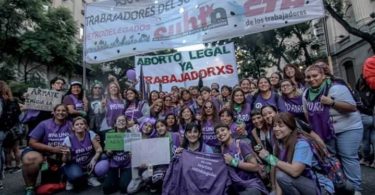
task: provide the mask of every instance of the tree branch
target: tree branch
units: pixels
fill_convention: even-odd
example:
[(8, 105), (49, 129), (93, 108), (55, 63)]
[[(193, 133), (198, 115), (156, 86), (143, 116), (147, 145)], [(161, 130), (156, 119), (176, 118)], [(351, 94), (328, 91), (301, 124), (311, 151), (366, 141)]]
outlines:
[(335, 20), (344, 27), (346, 31), (353, 35), (361, 38), (370, 44), (371, 48), (375, 54), (375, 36), (368, 33), (362, 31), (358, 29), (353, 27), (346, 21), (334, 10), (330, 4), (326, 2), (326, 0), (324, 1), (324, 5), (326, 9)]

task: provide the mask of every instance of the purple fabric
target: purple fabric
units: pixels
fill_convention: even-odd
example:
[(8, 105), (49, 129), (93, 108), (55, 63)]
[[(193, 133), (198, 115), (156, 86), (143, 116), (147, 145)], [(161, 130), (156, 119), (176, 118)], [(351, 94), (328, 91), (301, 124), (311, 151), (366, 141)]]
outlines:
[(37, 125), (33, 131), (29, 134), (30, 138), (37, 140), (42, 143), (51, 146), (60, 146), (62, 145), (65, 138), (71, 134), (72, 123), (69, 121), (65, 121), (65, 123), (61, 125), (56, 124), (53, 119), (48, 119), (44, 121), (43, 121)]
[(264, 99), (260, 93), (259, 92), (256, 96), (256, 98), (253, 103), (255, 109), (260, 109), (264, 106), (270, 105), (274, 106), (279, 109), (278, 110), (279, 112), (283, 112), (286, 111), (285, 104), (281, 97), (279, 97), (279, 96), (276, 92), (272, 91), (271, 92), (271, 97), (268, 99)]
[(126, 114), (124, 115), (128, 117), (126, 118), (133, 119), (135, 121), (136, 121), (143, 116), (142, 109), (142, 108), (144, 104), (144, 102), (143, 101), (139, 101), (138, 104), (138, 105), (133, 104), (135, 103), (131, 103), (127, 109), (126, 109), (124, 113)]
[(106, 109), (106, 115), (105, 115), (107, 122), (108, 126), (113, 127), (116, 121), (117, 117), (123, 114), (125, 110), (125, 106), (123, 101), (120, 99), (112, 100), (109, 98), (107, 102)]
[(73, 160), (79, 165), (83, 168), (84, 168), (88, 165), (92, 158), (95, 154), (95, 150), (91, 141), (89, 132), (86, 132), (84, 138), (81, 142), (75, 135), (76, 134), (71, 134), (69, 137), (71, 144), (71, 152), (72, 160)]
[(214, 129), (214, 123), (211, 121), (205, 121), (207, 122), (202, 122), (202, 127), (201, 125), (202, 131), (202, 135), (204, 143), (205, 143), (210, 146), (215, 147), (221, 146), (216, 136)]
[(129, 168), (131, 164), (131, 156), (129, 152), (119, 151), (114, 151), (112, 157), (110, 159), (110, 167), (113, 168)]
[(304, 121), (306, 121), (304, 114), (303, 105), (302, 96), (297, 96), (293, 98), (289, 98), (285, 96), (283, 96), (283, 101), (284, 99), (286, 111), (292, 114), (296, 117)]
[(210, 154), (195, 152), (184, 150), (181, 155), (173, 159), (164, 178), (162, 195), (173, 195), (177, 194), (184, 195), (196, 194), (209, 195), (225, 194), (227, 189), (230, 184), (230, 180), (228, 176), (228, 171), (221, 154)]
[(249, 134), (251, 130), (251, 115), (250, 117), (251, 109), (251, 104), (245, 103), (241, 109), (241, 111), (240, 112), (236, 112), (234, 109), (234, 114), (237, 121), (244, 122), (246, 125), (246, 130), (247, 130)]
[[(230, 174), (231, 177), (234, 184), (234, 186), (238, 191), (242, 191), (246, 189), (247, 188), (255, 188), (267, 194), (267, 191), (263, 183), (256, 172), (248, 172), (235, 167), (235, 169), (231, 168), (232, 170)], [(251, 155), (255, 155), (251, 147), (245, 143), (241, 141), (240, 141), (237, 146), (237, 140), (231, 143), (229, 147), (223, 147), (222, 150), (222, 154), (224, 154), (228, 153), (234, 157), (235, 158), (241, 161), (244, 161), (247, 156)]]
[(41, 111), (37, 110), (35, 110), (29, 109), (29, 111), (28, 109), (24, 115), (24, 117), (20, 119), (20, 122), (24, 123), (28, 123), (27, 122), (35, 120), (37, 118)]
[[(313, 101), (309, 101), (307, 97), (306, 100), (306, 106), (308, 114), (308, 121), (309, 121), (312, 128), (324, 141), (327, 141), (333, 139), (335, 135), (333, 128), (333, 124), (332, 124), (329, 111), (330, 109), (331, 108), (320, 103), (320, 99), (321, 95), (320, 95)], [(308, 97), (308, 94), (305, 96)]]
[(65, 105), (73, 105), (75, 110), (79, 111), (80, 110), (84, 110), (83, 105), (83, 101), (78, 99), (79, 98), (76, 98), (73, 94), (69, 94), (71, 95), (66, 96), (63, 101)]

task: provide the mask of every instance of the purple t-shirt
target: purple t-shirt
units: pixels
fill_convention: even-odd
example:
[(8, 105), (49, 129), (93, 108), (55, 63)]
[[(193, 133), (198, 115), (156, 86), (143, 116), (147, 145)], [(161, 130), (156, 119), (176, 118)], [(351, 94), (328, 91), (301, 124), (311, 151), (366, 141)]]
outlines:
[(44, 121), (43, 121), (37, 125), (33, 131), (29, 134), (30, 138), (37, 140), (42, 143), (51, 146), (62, 146), (63, 144), (64, 139), (72, 133), (71, 128), (72, 128), (72, 124), (70, 121), (66, 121), (61, 125), (55, 123), (54, 119), (48, 119)]
[(122, 115), (125, 111), (125, 105), (123, 101), (124, 100), (118, 99), (113, 99), (115, 100), (108, 99), (106, 106), (106, 112), (105, 116), (107, 121), (108, 126), (113, 127), (118, 116)]
[(276, 92), (272, 91), (271, 90), (271, 95), (269, 99), (264, 99), (260, 93), (259, 93), (254, 96), (255, 98), (255, 100), (253, 102), (253, 108), (260, 109), (264, 106), (271, 105), (276, 107), (277, 109), (278, 107), (279, 112), (285, 112), (286, 110), (284, 101)]
[(84, 110), (83, 105), (83, 101), (78, 99), (78, 98), (71, 94), (66, 96), (65, 96), (63, 100), (63, 104), (68, 105), (73, 105), (75, 110)]
[(205, 121), (207, 122), (202, 122), (202, 135), (204, 143), (205, 143), (210, 146), (215, 147), (221, 146), (216, 136), (214, 129), (214, 123), (211, 121)]
[(65, 138), (64, 143), (64, 145), (68, 146), (70, 148), (71, 152), (72, 160), (73, 160), (79, 165), (82, 167), (86, 167), (91, 160), (95, 154), (95, 148), (93, 147), (92, 140), (95, 139), (96, 134), (94, 132), (90, 131), (85, 133), (85, 136), (83, 140), (79, 140), (77, 136), (73, 134)]
[(285, 96), (283, 96), (283, 101), (284, 99), (286, 111), (290, 113), (294, 116), (302, 120), (306, 121), (303, 108), (302, 95), (291, 98), (289, 98)]

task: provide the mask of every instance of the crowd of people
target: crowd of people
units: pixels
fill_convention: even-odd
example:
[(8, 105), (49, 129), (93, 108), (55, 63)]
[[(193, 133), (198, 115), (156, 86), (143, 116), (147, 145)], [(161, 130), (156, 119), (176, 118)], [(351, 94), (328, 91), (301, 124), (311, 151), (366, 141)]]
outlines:
[[(341, 164), (347, 190), (357, 194), (362, 190), (361, 186), (360, 155), (363, 163), (374, 168), (370, 137), (373, 130), (373, 117), (359, 112), (350, 89), (342, 80), (333, 76), (325, 62), (321, 60), (311, 65), (303, 72), (295, 65), (289, 64), (285, 66), (282, 73), (276, 72), (269, 77), (244, 78), (235, 86), (229, 86), (213, 83), (209, 86), (191, 86), (186, 88), (172, 87), (170, 92), (152, 91), (142, 99), (140, 92), (132, 87), (121, 89), (117, 79), (111, 75), (105, 83), (97, 82), (86, 92), (81, 83), (76, 81), (71, 82), (61, 104), (55, 106), (53, 112), (26, 109), (21, 100), (14, 98), (8, 84), (0, 80), (0, 149), (5, 151), (6, 159), (2, 158), (0, 168), (5, 171), (22, 169), (25, 186), (25, 194), (30, 195), (43, 188), (36, 188), (38, 175), (41, 171), (41, 185), (51, 183), (61, 184), (56, 188), (66, 190), (84, 190), (86, 185), (101, 186), (105, 195), (117, 192), (132, 194), (144, 189), (159, 193), (163, 191), (163, 180), (169, 165), (143, 166), (135, 168), (131, 166), (131, 153), (124, 151), (110, 151), (105, 149), (105, 134), (112, 132), (140, 132), (143, 140), (166, 136), (170, 141), (170, 154), (172, 158), (186, 151), (221, 154), (228, 167), (234, 168), (237, 175), (243, 180), (255, 180), (252, 185), (244, 185), (233, 181), (227, 192), (231, 194), (339, 194), (336, 181), (326, 172), (321, 171), (321, 159), (335, 155)], [(64, 78), (56, 77), (50, 83), (51, 89), (62, 92), (66, 83)], [(20, 155), (19, 142), (27, 139), (27, 146)], [(28, 130), (27, 135), (22, 137), (26, 125)], [(0, 174), (0, 180), (4, 179), (4, 175)]]

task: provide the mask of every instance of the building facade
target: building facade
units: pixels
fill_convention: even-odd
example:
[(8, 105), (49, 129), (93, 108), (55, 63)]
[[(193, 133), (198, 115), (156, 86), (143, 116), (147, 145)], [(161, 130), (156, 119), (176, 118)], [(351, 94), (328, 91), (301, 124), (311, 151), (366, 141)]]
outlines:
[[(358, 37), (348, 33), (334, 18), (327, 13), (325, 20), (327, 29), (325, 37), (323, 32), (317, 28), (317, 38), (329, 44), (329, 52), (332, 57), (334, 75), (338, 76), (344, 79), (353, 87), (355, 86), (355, 81), (360, 77), (362, 65), (366, 58), (375, 54), (373, 52), (369, 44), (365, 41)], [(350, 23), (350, 25), (363, 31), (375, 35), (375, 0), (344, 0), (344, 19)], [(324, 24), (324, 20), (322, 18), (317, 26), (318, 27), (322, 28)], [(325, 38), (329, 39), (326, 42)]]

